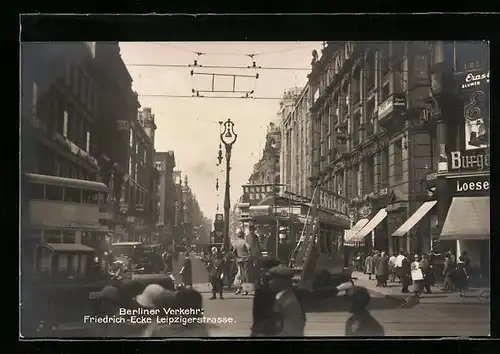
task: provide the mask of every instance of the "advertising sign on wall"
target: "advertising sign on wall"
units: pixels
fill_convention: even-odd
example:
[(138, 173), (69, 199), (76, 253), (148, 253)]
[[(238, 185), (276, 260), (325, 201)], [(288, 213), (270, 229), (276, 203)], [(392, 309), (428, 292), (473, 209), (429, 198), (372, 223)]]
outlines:
[(490, 175), (484, 175), (482, 176), (472, 176), (456, 178), (450, 179), (450, 186), (452, 190), (453, 195), (458, 196), (488, 196), (490, 193)]
[(463, 109), (463, 113), (465, 128), (465, 150), (472, 150), (489, 146), (489, 120), (490, 116), (489, 107), (489, 88), (490, 74), (489, 70), (476, 70), (464, 73), (459, 79), (459, 93), (463, 100), (464, 104)]

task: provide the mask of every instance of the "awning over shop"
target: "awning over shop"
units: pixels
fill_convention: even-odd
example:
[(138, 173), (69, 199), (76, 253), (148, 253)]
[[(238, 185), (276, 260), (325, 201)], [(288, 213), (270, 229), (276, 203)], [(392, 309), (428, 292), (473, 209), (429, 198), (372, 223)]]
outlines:
[(360, 241), (365, 237), (372, 231), (387, 217), (387, 213), (384, 207), (383, 209), (382, 209), (380, 209), (376, 215), (357, 233), (348, 241), (352, 241), (350, 242)]
[(347, 242), (369, 222), (369, 219), (360, 219), (351, 229), (347, 230), (346, 231), (344, 235), (344, 242)]
[(437, 201), (429, 201), (424, 203), (423, 203), (415, 213), (411, 215), (411, 217), (404, 222), (391, 236), (403, 236), (411, 230), (429, 211), (436, 205)]
[(486, 240), (490, 238), (490, 197), (454, 197), (451, 204), (444, 224), (440, 236), (440, 240)]

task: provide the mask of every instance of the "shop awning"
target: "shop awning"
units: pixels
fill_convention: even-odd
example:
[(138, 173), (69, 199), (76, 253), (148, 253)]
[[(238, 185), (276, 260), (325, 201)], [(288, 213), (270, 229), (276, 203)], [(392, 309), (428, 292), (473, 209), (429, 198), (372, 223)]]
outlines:
[(357, 233), (348, 241), (354, 242), (352, 241), (360, 241), (365, 237), (379, 225), (387, 216), (387, 212), (386, 212), (385, 208), (381, 209), (380, 209), (376, 215)]
[(403, 236), (407, 233), (433, 208), (437, 201), (428, 201), (423, 203), (415, 213), (411, 215), (411, 217), (404, 222), (391, 236)]
[(440, 236), (439, 240), (486, 240), (490, 238), (490, 197), (454, 197), (451, 204), (444, 224)]
[(360, 219), (353, 227), (345, 232), (344, 238), (344, 242), (347, 242), (359, 231), (369, 222), (369, 219)]

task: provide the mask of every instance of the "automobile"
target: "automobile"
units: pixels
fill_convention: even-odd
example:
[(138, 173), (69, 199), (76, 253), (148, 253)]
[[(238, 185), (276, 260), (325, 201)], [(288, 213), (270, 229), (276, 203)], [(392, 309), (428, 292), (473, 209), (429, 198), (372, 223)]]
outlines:
[[(93, 262), (95, 252), (93, 248), (82, 244), (70, 243), (45, 243), (37, 248), (35, 252), (35, 264), (33, 270), (30, 274), (23, 274), (21, 281), (21, 330), (24, 337), (56, 337), (60, 327), (75, 328), (74, 324), (82, 322), (83, 316), (93, 313), (95, 303), (92, 298), (92, 294), (97, 294), (105, 285), (117, 285), (118, 281), (113, 279), (101, 269), (100, 264)], [(65, 333), (71, 333), (70, 329)]]

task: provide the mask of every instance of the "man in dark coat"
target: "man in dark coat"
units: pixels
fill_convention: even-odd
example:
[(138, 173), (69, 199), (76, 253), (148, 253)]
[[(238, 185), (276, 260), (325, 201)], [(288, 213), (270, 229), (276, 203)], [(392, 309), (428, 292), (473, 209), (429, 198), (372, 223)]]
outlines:
[(366, 288), (358, 286), (355, 286), (347, 292), (351, 301), (351, 305), (349, 311), (353, 315), (346, 321), (345, 334), (347, 336), (360, 336), (364, 337), (383, 336), (385, 335), (383, 327), (370, 313), (367, 308), (371, 298), (370, 294)]
[(223, 292), (223, 284), (222, 280), (224, 275), (223, 270), (224, 272), (224, 261), (222, 257), (219, 253), (216, 247), (212, 247), (212, 255), (208, 263), (208, 267), (212, 289), (212, 295), (211, 300), (217, 299), (216, 298), (217, 293), (219, 293), (219, 297), (222, 301), (224, 299)]
[(389, 275), (389, 259), (386, 254), (385, 252), (382, 252), (379, 259), (378, 258), (377, 272), (378, 276), (377, 277), (377, 286), (387, 287), (387, 282)]
[(375, 250), (373, 256), (373, 261), (372, 259), (373, 264), (373, 268), (376, 281), (377, 279), (377, 285), (378, 283), (378, 264), (380, 256), (380, 254), (378, 250)]
[(428, 255), (424, 253), (422, 256), (422, 259), (420, 263), (420, 268), (422, 271), (424, 279), (423, 280), (423, 286), (425, 290), (425, 293), (428, 294), (432, 293), (431, 289), (432, 281), (433, 283), (432, 276), (432, 269), (430, 260)]
[(409, 289), (408, 288), (411, 283), (411, 262), (409, 261), (407, 256), (405, 252), (400, 253), (404, 257), (401, 262), (401, 266), (399, 269), (400, 274), (399, 275), (402, 285), (402, 293), (409, 293)]

